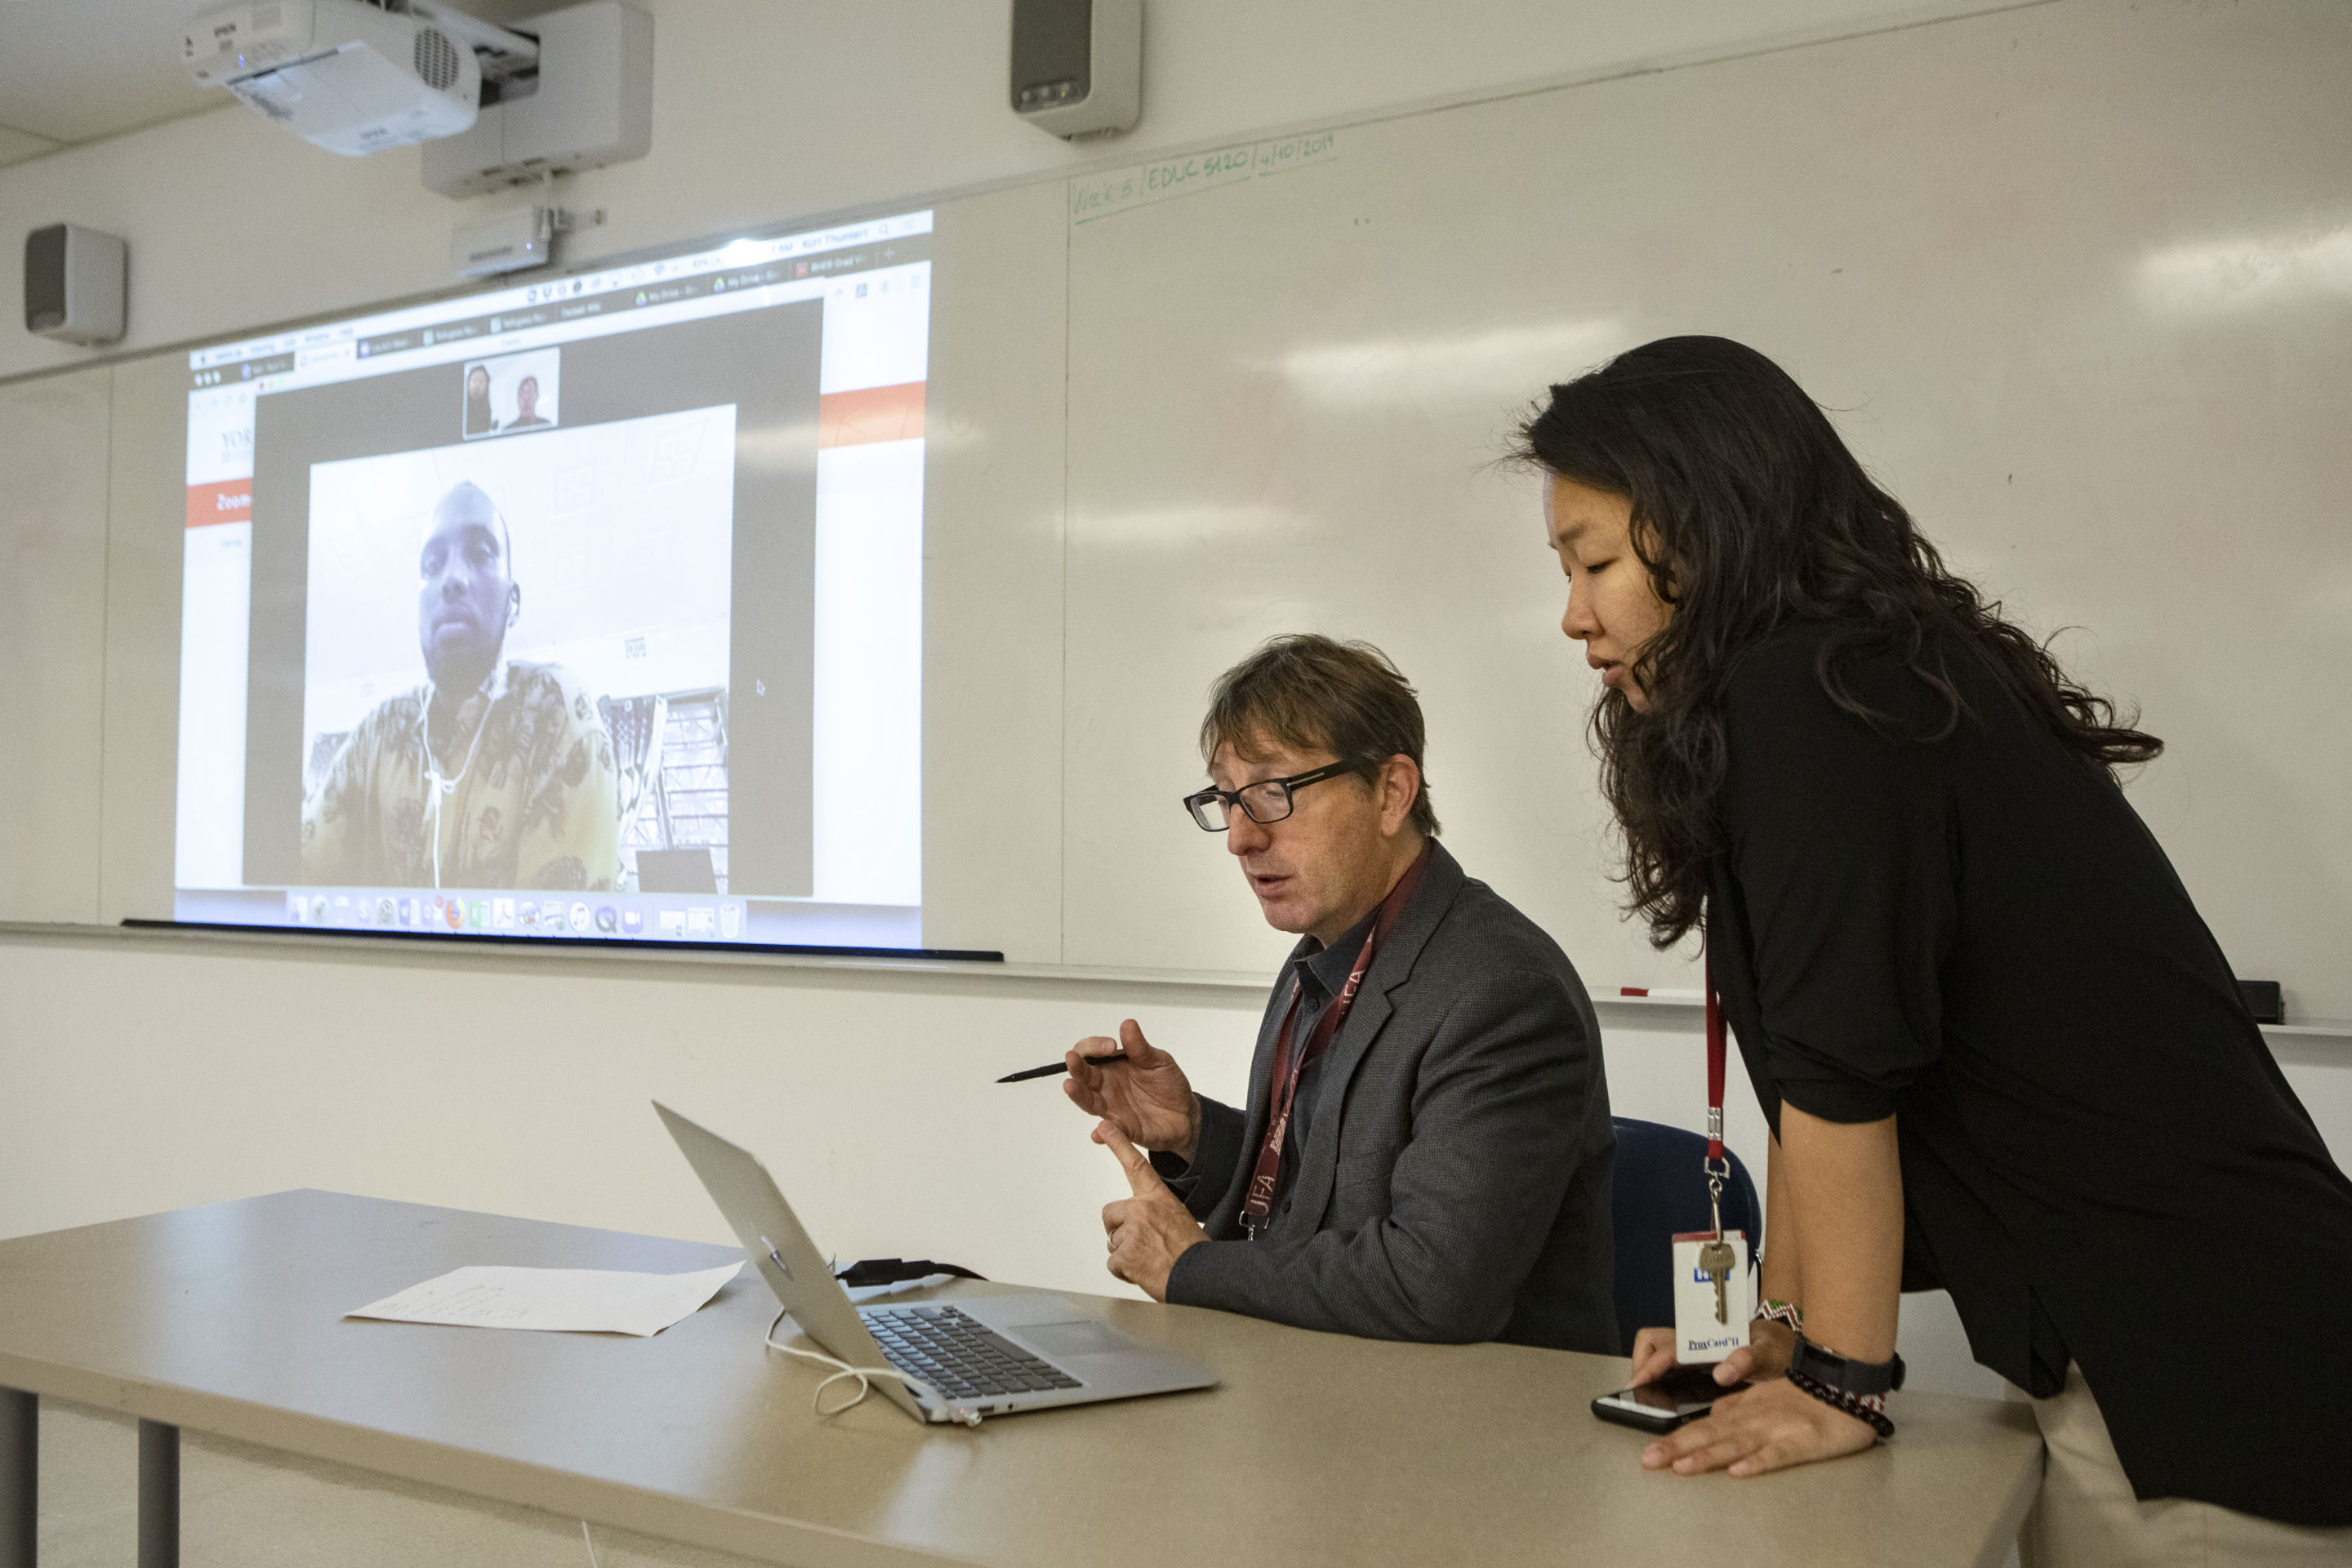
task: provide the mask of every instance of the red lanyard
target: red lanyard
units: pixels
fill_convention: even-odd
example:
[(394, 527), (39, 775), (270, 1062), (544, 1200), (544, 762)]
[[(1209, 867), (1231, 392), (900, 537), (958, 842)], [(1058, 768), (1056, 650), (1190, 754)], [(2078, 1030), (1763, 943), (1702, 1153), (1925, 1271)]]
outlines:
[(1705, 959), (1705, 1019), (1707, 1057), (1708, 1105), (1706, 1124), (1707, 1153), (1702, 1164), (1708, 1180), (1716, 1236), (1721, 1237), (1719, 1205), (1722, 1189), (1729, 1175), (1729, 1166), (1723, 1149), (1723, 1112), (1727, 1053), (1727, 1032), (1719, 997), (1713, 979), (1711, 952)]
[(1281, 1155), (1300, 1075), (1306, 1064), (1320, 1056), (1345, 1021), (1381, 941), (1396, 924), (1418, 883), (1433, 847), (1428, 845), (1382, 900), (1345, 985), (1316, 1022), (1303, 1048), (1293, 1054), (1294, 1026), (1301, 996), (1300, 982), (1295, 979), (1270, 1068), (1268, 1124), (1241, 1215), (1245, 1231), (1254, 1240), (1267, 1221), (1277, 1185)]
[(1706, 1123), (1709, 1162), (1723, 1158), (1722, 1134), (1727, 1052), (1726, 1027), (1718, 994), (1712, 976), (1711, 954), (1706, 962), (1706, 1036), (1707, 1054), (1708, 1111)]

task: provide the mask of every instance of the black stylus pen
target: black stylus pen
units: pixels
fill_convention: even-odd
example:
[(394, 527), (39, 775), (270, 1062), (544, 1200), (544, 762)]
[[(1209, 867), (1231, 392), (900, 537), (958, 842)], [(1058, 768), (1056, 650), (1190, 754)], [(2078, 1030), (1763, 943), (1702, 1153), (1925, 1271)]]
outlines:
[[(1001, 1083), (1010, 1083), (1029, 1080), (1067, 1072), (1066, 1061), (1057, 1061), (1051, 1064), (1006, 1075), (994, 1081)], [(1124, 1052), (1084, 1058), (1094, 1065), (1103, 1067), (1123, 1064), (1129, 1059)]]

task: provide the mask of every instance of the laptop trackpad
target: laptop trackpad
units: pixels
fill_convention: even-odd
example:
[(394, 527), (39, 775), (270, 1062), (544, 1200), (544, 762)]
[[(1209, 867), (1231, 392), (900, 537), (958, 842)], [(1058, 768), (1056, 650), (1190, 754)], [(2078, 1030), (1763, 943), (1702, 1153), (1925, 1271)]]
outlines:
[(1040, 1351), (1050, 1356), (1071, 1356), (1125, 1352), (1133, 1349), (1132, 1340), (1092, 1319), (1051, 1323), (1023, 1325), (1013, 1331)]

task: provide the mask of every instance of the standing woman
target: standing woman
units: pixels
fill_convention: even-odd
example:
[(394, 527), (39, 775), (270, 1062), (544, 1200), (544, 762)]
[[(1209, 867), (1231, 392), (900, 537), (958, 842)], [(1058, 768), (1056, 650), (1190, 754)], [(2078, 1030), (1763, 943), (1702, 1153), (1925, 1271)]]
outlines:
[[(1811, 399), (1764, 355), (1719, 338), (1653, 342), (1561, 386), (1523, 430), (1522, 454), (1548, 473), (1547, 525), (1570, 585), (1563, 626), (1602, 678), (1591, 730), (1625, 847), (1632, 905), (1661, 948), (1703, 931), (1717, 987), (1772, 1131), (1762, 1295), (1770, 1312), (1717, 1378), (1765, 1380), (1644, 1450), (1645, 1467), (1750, 1475), (1864, 1450), (1889, 1428), (1879, 1393), (1894, 1381), (1898, 1290), (1948, 1289), (1978, 1359), (2030, 1394), (2047, 1445), (2045, 1488), (2025, 1541), (2031, 1563), (2334, 1562), (2352, 1552), (2351, 1188), (2273, 1059), (2215, 941), (2114, 775), (2159, 752), (1946, 566), (1897, 501), (1872, 482)], [(1640, 1381), (1672, 1366), (1673, 1335), (1645, 1329), (1635, 1353)]]

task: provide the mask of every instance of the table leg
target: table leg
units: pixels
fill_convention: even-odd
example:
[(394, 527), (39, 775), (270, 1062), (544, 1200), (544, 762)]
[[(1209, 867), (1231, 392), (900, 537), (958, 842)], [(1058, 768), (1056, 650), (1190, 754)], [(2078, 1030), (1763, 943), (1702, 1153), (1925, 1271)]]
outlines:
[(38, 1417), (38, 1397), (31, 1393), (0, 1387), (0, 1568), (35, 1568), (37, 1552)]
[(179, 1568), (180, 1485), (179, 1427), (142, 1419), (139, 1423), (139, 1474), (138, 1568)]

